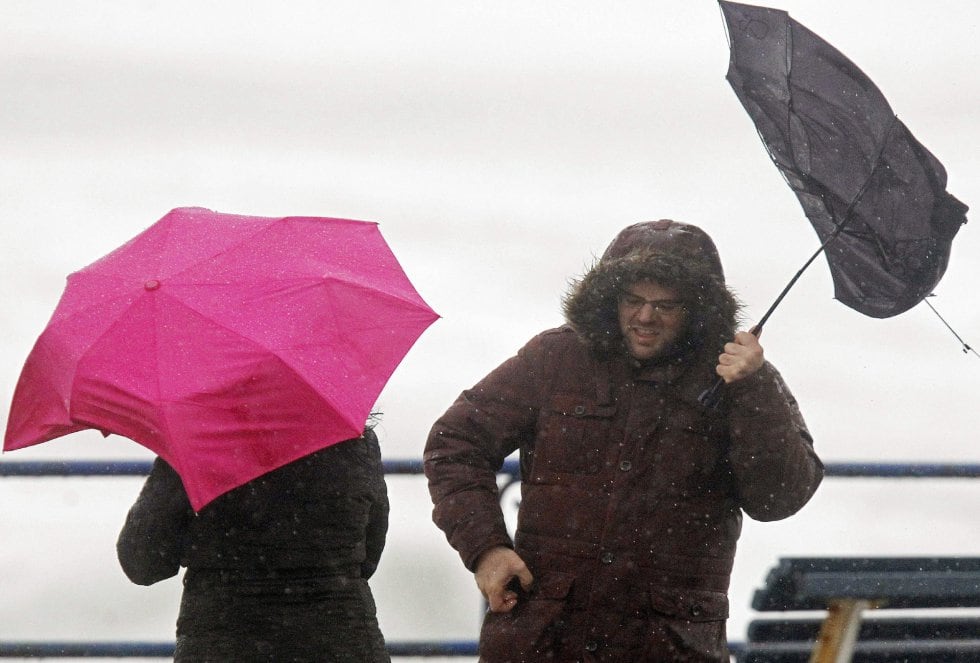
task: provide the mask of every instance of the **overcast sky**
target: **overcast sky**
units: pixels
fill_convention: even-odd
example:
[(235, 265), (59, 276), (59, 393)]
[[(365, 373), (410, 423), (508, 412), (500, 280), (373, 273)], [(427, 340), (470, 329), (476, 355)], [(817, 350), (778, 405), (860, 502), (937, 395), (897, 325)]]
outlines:
[[(585, 270), (619, 229), (640, 219), (671, 218), (700, 225), (716, 238), (730, 283), (746, 303), (748, 323), (760, 315), (819, 244), (798, 203), (775, 169), (726, 80), (729, 50), (715, 1), (571, 1), (135, 2), (38, 2), (6, 0), (0, 4), (0, 303), (0, 402), (9, 403), (22, 363), (58, 301), (66, 275), (103, 255), (177, 206), (199, 206), (242, 214), (335, 216), (376, 221), (423, 297), (442, 315), (410, 353), (379, 400), (385, 457), (418, 458), (429, 427), (456, 396), (542, 329), (560, 324), (559, 301), (569, 279)], [(765, 328), (764, 347), (795, 392), (824, 460), (978, 461), (980, 365), (924, 305), (890, 320), (868, 319), (836, 302), (823, 259), (812, 266)], [(8, 480), (1, 484), (0, 530), (25, 549), (0, 551), (0, 615), (5, 637), (170, 637), (179, 583), (149, 590), (128, 587), (115, 566), (113, 542), (122, 517), (139, 488), (139, 480), (80, 482)], [(786, 0), (777, 4), (844, 52), (877, 83), (907, 126), (947, 167), (950, 193), (980, 207), (980, 10), (971, 0)], [(751, 590), (778, 554), (851, 551), (857, 554), (977, 551), (976, 489), (961, 482), (836, 482), (786, 525), (748, 526), (736, 572), (733, 625), (741, 626)], [(424, 483), (396, 479), (393, 538), (376, 585), (388, 637), (475, 637), (478, 611), (467, 576), (428, 519)], [(980, 347), (980, 234), (972, 221), (962, 228), (933, 303), (965, 340)], [(5, 455), (0, 462), (41, 458), (150, 458), (149, 452), (127, 441), (85, 433)], [(459, 601), (437, 628), (405, 613), (403, 593), (419, 594), (403, 577), (412, 570), (426, 579), (426, 602)], [(93, 599), (83, 586), (66, 603), (56, 582), (81, 577), (113, 591), (99, 602), (98, 626), (73, 628), (57, 615), (87, 610)], [(31, 561), (37, 547), (72, 550), (71, 562)], [(876, 537), (863, 526), (874, 514)]]

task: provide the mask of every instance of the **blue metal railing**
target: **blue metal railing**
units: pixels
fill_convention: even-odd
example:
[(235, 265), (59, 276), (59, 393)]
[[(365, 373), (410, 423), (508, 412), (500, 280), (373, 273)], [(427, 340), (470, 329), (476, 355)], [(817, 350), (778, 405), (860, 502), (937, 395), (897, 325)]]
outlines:
[[(825, 464), (826, 477), (863, 478), (980, 478), (980, 463), (888, 463), (866, 462), (833, 462)], [(0, 461), (0, 476), (45, 477), (122, 476), (137, 476), (149, 474), (153, 461), (106, 461)], [(391, 475), (418, 475), (423, 473), (422, 460), (408, 459), (384, 460), (385, 473)], [(510, 475), (515, 481), (519, 476), (519, 466), (517, 460), (507, 459), (500, 473)]]
[[(49, 641), (39, 642), (31, 641), (0, 641), (0, 657), (13, 658), (173, 658), (175, 646), (173, 642)], [(477, 656), (477, 641), (417, 641), (415, 642), (387, 642), (387, 650), (391, 657), (440, 657)]]
[[(0, 641), (0, 658), (172, 658), (174, 650), (173, 642), (48, 641)], [(0, 477), (82, 477), (139, 476), (149, 474), (153, 461), (0, 461)], [(849, 478), (980, 478), (980, 463), (903, 463), (844, 462), (825, 464), (826, 476)], [(388, 641), (387, 647), (391, 657), (452, 657), (477, 655), (477, 641)], [(422, 461), (414, 459), (384, 460), (385, 473), (389, 475), (422, 475)], [(509, 476), (506, 486), (511, 486), (519, 480), (519, 463), (508, 458), (500, 473)], [(729, 642), (729, 648), (735, 657), (744, 649), (744, 642)]]

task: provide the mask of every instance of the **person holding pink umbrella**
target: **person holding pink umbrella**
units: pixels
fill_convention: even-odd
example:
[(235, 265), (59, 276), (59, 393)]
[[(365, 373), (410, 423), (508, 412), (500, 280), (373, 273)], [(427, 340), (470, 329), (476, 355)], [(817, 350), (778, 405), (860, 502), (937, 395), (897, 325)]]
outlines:
[(154, 466), (122, 530), (116, 550), (124, 572), (137, 584), (153, 584), (187, 568), (177, 630), (176, 661), (388, 660), (367, 581), (377, 566), (387, 532), (388, 503), (378, 441), (367, 421), (388, 378), (423, 331), (439, 317), (419, 296), (374, 222), (307, 216), (259, 217), (188, 207), (175, 209), (117, 249), (70, 275), (60, 302), (26, 361), (12, 401), (3, 450), (22, 449), (89, 428), (129, 438), (157, 454)]
[(159, 457), (137, 500), (129, 512), (117, 544), (118, 558), (128, 578), (144, 586), (174, 576), (182, 565), (187, 567), (177, 626), (175, 661), (355, 661), (369, 663), (389, 660), (368, 581), (379, 563), (387, 530), (389, 507), (377, 436), (369, 427), (361, 437), (342, 442), (300, 459), (222, 495), (195, 514), (177, 473)]

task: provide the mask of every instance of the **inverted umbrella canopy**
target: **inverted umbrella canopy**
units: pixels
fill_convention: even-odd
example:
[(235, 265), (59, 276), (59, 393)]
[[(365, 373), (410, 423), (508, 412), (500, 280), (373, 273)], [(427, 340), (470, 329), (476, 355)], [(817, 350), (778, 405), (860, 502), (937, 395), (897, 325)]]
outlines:
[(300, 217), (271, 218), (223, 214), (199, 208), (179, 208), (121, 247), (70, 277), (56, 311), (28, 357), (14, 394), (3, 449), (19, 449), (87, 428), (126, 436), (160, 455), (178, 471), (195, 510), (221, 494), (318, 449), (359, 435), (382, 388), (420, 334), (438, 318), (416, 292), (374, 223), (332, 218)]
[(770, 155), (795, 194), (824, 245), (838, 300), (865, 315), (883, 319), (904, 312), (929, 295), (946, 271), (953, 238), (965, 220), (966, 206), (945, 191), (947, 174), (939, 161), (899, 121), (880, 91), (862, 71), (836, 49), (782, 11), (721, 0), (730, 43), (730, 66), (726, 77), (754, 123)]

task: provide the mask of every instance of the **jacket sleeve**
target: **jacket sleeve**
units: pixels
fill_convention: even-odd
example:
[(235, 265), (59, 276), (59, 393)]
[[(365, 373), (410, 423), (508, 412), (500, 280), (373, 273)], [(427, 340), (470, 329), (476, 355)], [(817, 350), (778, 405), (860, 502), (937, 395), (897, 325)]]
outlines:
[(372, 502), (369, 512), (365, 543), (365, 560), (361, 566), (361, 574), (363, 578), (370, 578), (376, 570), (379, 564), (381, 555), (385, 545), (389, 522), (389, 503), (378, 441), (376, 435), (373, 430), (367, 430), (364, 436), (373, 461), (372, 465), (375, 470), (372, 481), (374, 485)]
[(776, 369), (767, 362), (758, 372), (742, 380), (726, 385), (729, 390), (729, 423), (730, 437), (729, 460), (740, 508), (754, 520), (771, 521), (786, 518), (801, 509), (813, 495), (823, 478), (823, 465), (813, 450), (813, 441), (793, 396)]
[(124, 572), (131, 581), (140, 585), (149, 585), (177, 574), (180, 566), (182, 540), (193, 512), (179, 477), (169, 464), (158, 457), (136, 501), (129, 511), (117, 542), (117, 557)]
[(497, 474), (507, 456), (533, 438), (538, 408), (535, 395), (532, 341), (515, 356), (501, 365), (471, 389), (464, 391), (450, 408), (432, 427), (424, 453), (424, 468), (434, 506), (433, 521), (445, 534), (449, 542), (459, 553), (466, 567), (473, 572), (480, 553), (496, 546), (514, 546), (507, 531), (499, 500)]

